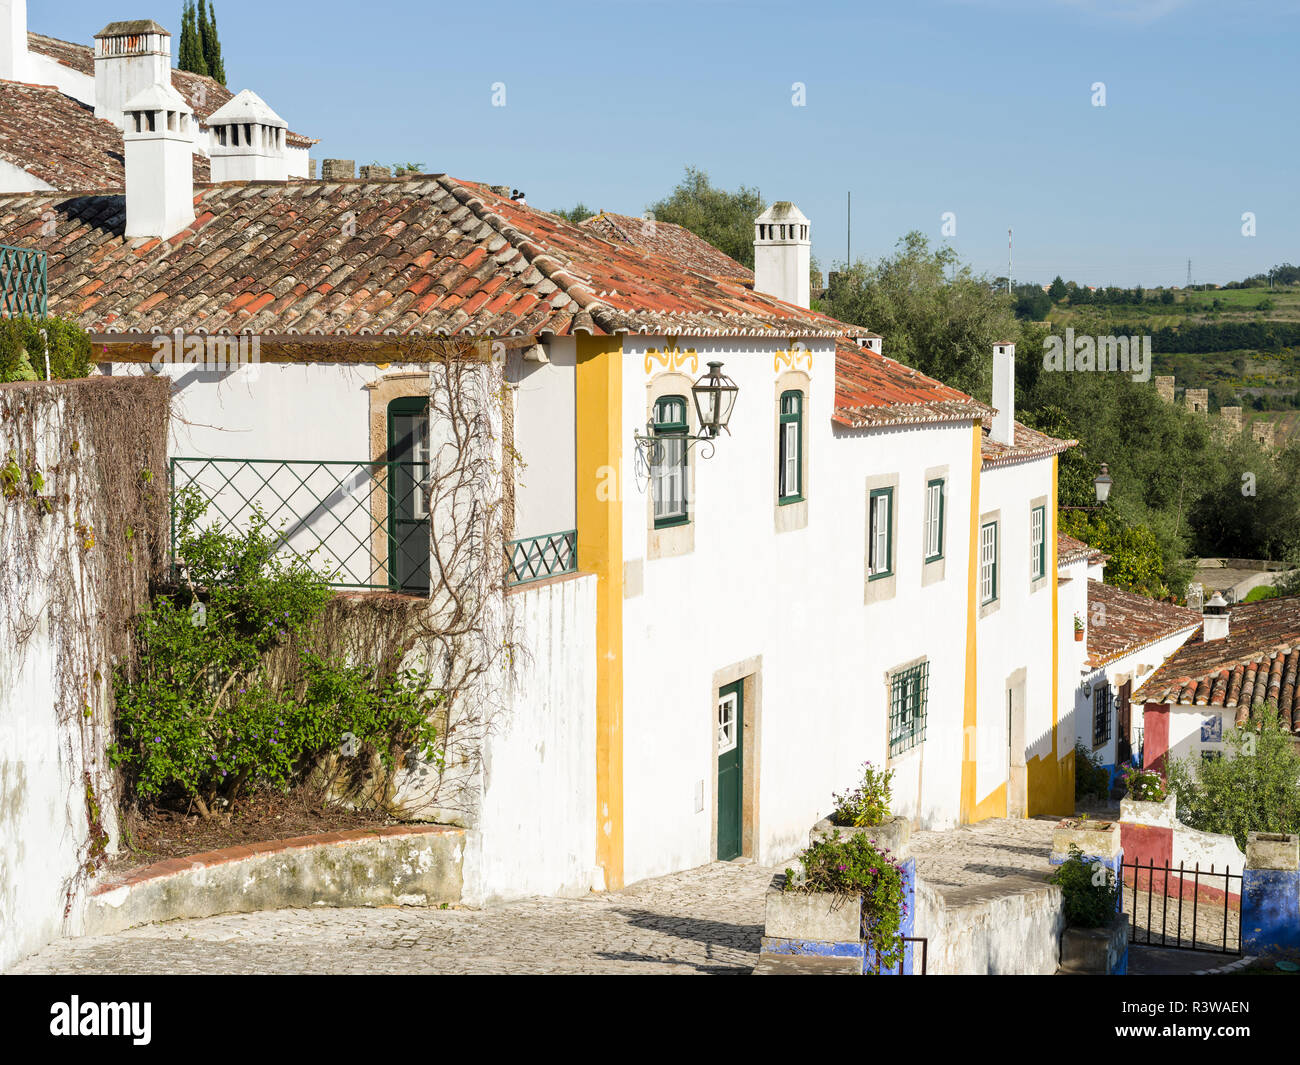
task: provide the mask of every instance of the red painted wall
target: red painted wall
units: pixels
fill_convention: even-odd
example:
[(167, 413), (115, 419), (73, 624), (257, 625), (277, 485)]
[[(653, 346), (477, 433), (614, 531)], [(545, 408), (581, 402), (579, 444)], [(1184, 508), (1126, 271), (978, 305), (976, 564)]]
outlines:
[(1144, 767), (1163, 772), (1163, 761), (1169, 747), (1169, 705), (1147, 702), (1144, 707), (1144, 732), (1143, 736), (1144, 754)]

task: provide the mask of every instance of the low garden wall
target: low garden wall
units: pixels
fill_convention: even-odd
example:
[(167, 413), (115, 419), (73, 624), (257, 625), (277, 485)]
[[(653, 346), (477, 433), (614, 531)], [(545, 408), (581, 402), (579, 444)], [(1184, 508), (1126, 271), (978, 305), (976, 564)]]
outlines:
[(928, 939), (927, 973), (938, 975), (1048, 975), (1057, 973), (1061, 935), (1065, 927), (1061, 888), (1029, 876), (1000, 877), (996, 883), (940, 890), (920, 879), (916, 891), (916, 926)]
[[(1194, 892), (1206, 899), (1224, 899), (1224, 870), (1238, 876), (1245, 870), (1247, 858), (1231, 836), (1200, 831), (1182, 824), (1177, 817), (1176, 795), (1171, 794), (1161, 802), (1143, 802), (1127, 799), (1121, 802), (1121, 840), (1126, 863), (1139, 866), (1146, 865), (1150, 871), (1125, 869), (1125, 884), (1161, 895), (1191, 897)], [(1229, 905), (1240, 904), (1240, 891), (1228, 891)], [(1197, 869), (1218, 875), (1198, 883)], [(1240, 881), (1228, 881), (1234, 887), (1239, 887)], [(1181, 865), (1184, 876), (1175, 875)], [(1166, 876), (1166, 865), (1172, 871)]]

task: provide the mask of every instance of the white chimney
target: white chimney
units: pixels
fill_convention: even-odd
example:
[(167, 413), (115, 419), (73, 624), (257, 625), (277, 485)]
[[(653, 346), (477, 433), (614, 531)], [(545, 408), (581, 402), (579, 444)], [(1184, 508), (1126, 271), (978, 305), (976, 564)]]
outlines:
[(1217, 590), (1204, 607), (1202, 617), (1202, 628), (1203, 640), (1207, 642), (1216, 640), (1225, 639), (1229, 636), (1229, 610), (1226, 602)]
[(95, 35), (95, 115), (113, 122), (125, 130), (124, 114), (127, 102), (153, 85), (171, 85), (171, 36), (167, 30), (151, 19), (110, 23)]
[(993, 365), (992, 405), (995, 409), (990, 436), (991, 441), (1008, 446), (1014, 444), (1015, 384), (1014, 343), (999, 342), (994, 344)]
[(179, 93), (169, 84), (159, 83), (149, 87), (124, 103), (127, 126), (124, 132), (126, 195), (126, 236), (170, 238), (195, 220), (193, 205), (193, 114)]
[(878, 354), (882, 354), (882, 349), (883, 339), (880, 335), (874, 334), (866, 334), (866, 335), (855, 338), (860, 347), (864, 348)]
[(0, 80), (23, 81), (28, 80), (27, 63), (27, 51), (28, 37), (26, 0), (0, 0)]
[(755, 220), (755, 251), (754, 290), (804, 308), (810, 307), (810, 283), (811, 249), (809, 220), (789, 201), (781, 201), (773, 204)]
[(255, 93), (245, 88), (205, 120), (211, 132), (210, 152), (212, 181), (287, 181), (288, 171), (285, 143), (287, 124)]

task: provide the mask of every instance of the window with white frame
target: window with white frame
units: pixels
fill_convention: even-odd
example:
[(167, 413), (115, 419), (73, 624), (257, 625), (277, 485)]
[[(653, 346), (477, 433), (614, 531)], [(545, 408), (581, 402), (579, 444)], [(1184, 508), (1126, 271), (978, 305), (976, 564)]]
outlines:
[(871, 490), (869, 501), (868, 571), (871, 580), (892, 575), (892, 517), (893, 487)]
[(1031, 535), (1030, 539), (1031, 557), (1031, 580), (1037, 580), (1043, 577), (1046, 571), (1046, 510), (1045, 505), (1031, 509)]
[(994, 521), (981, 526), (979, 545), (979, 560), (980, 600), (981, 604), (986, 604), (998, 599), (997, 553), (998, 549), (998, 523)]
[(802, 454), (803, 394), (799, 391), (786, 391), (780, 396), (779, 429), (780, 460), (779, 475), (779, 502), (783, 504), (797, 502), (802, 499)]
[(684, 524), (689, 521), (687, 490), (688, 478), (687, 425), (687, 404), (684, 396), (665, 396), (656, 401), (654, 409), (654, 433), (657, 439), (653, 452), (651, 474), (655, 528)]
[(944, 503), (944, 493), (945, 483), (943, 478), (927, 481), (925, 529), (925, 562), (931, 562), (942, 558), (944, 546), (943, 539)]

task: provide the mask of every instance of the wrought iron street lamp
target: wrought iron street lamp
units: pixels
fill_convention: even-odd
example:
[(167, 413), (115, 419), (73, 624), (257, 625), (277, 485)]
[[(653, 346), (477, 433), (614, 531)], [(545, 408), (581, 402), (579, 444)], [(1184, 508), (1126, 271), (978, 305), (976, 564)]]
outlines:
[(706, 459), (712, 457), (715, 439), (725, 430), (729, 435), (729, 423), (739, 390), (735, 382), (722, 371), (723, 362), (711, 360), (708, 364), (708, 372), (695, 381), (691, 389), (697, 414), (699, 430), (695, 436), (678, 431), (669, 435), (657, 435), (653, 418), (647, 422), (645, 433), (634, 433), (634, 440), (642, 459), (648, 468), (662, 460), (662, 446), (665, 440), (685, 440), (687, 448), (696, 443), (702, 443), (701, 456)]
[(1094, 507), (1074, 506), (1059, 506), (1058, 510), (1072, 510), (1091, 511), (1103, 509), (1108, 499), (1113, 482), (1108, 470), (1108, 464), (1102, 462), (1099, 474), (1094, 479), (1094, 485), (1095, 495), (1098, 505)]

